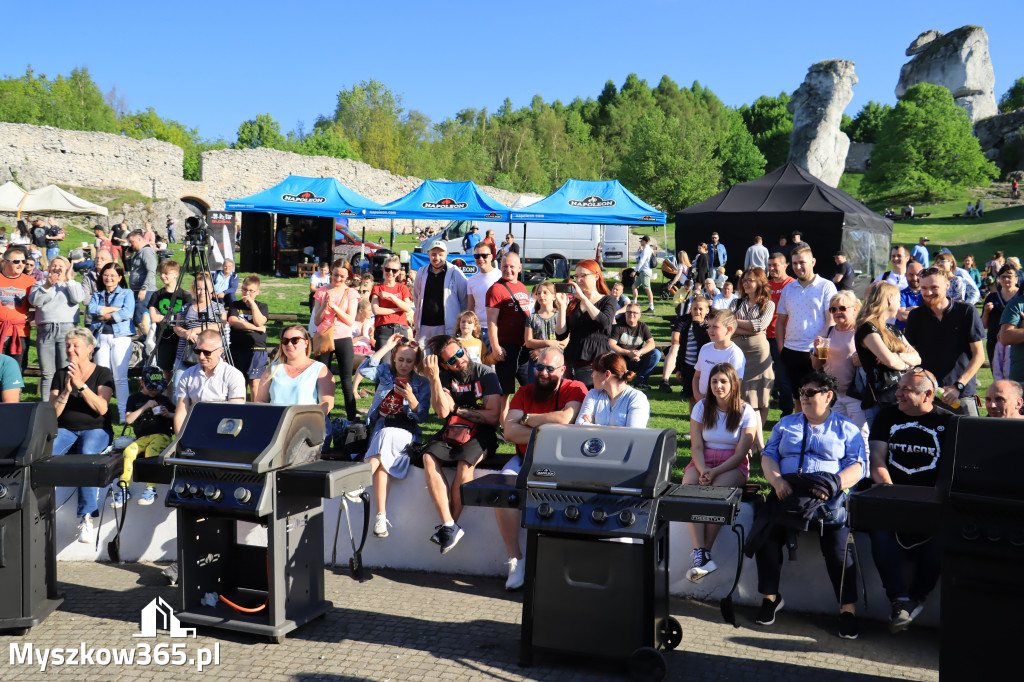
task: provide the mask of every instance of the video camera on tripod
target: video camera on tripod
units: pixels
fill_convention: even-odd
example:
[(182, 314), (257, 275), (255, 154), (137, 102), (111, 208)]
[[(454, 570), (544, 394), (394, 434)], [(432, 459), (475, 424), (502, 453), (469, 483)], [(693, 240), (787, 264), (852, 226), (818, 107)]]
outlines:
[(186, 227), (185, 242), (191, 245), (203, 245), (207, 244), (209, 240), (209, 236), (206, 223), (201, 217), (195, 216), (189, 216), (185, 222)]

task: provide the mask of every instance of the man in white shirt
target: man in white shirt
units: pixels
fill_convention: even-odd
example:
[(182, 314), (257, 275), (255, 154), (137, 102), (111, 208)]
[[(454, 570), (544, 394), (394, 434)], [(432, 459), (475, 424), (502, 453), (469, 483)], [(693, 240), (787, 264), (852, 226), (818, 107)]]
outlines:
[(767, 274), (769, 256), (770, 256), (768, 249), (763, 244), (763, 240), (761, 236), (756, 236), (753, 243), (747, 250), (744, 261), (744, 270), (754, 267), (761, 267)]
[(633, 302), (639, 304), (639, 290), (644, 289), (650, 302), (646, 312), (654, 312), (654, 299), (651, 287), (652, 270), (651, 263), (653, 252), (649, 244), (651, 240), (650, 236), (645, 235), (640, 238), (640, 247), (637, 252), (636, 259), (637, 263), (636, 268), (636, 277), (633, 287)]
[(901, 291), (907, 288), (908, 284), (906, 276), (906, 272), (909, 261), (909, 254), (905, 246), (901, 245), (892, 246), (891, 253), (891, 269), (879, 275), (874, 281), (886, 281), (898, 287)]
[(173, 422), (175, 435), (179, 433), (184, 423), (191, 405), (198, 402), (224, 401), (233, 402), (244, 402), (246, 395), (246, 381), (243, 373), (223, 360), (223, 343), (220, 333), (217, 329), (206, 329), (199, 334), (196, 343), (196, 352), (198, 363), (185, 371), (178, 382), (175, 394), (176, 409)]
[(785, 286), (780, 297), (775, 329), (775, 339), (792, 388), (796, 411), (800, 409), (797, 393), (801, 378), (813, 370), (810, 355), (816, 337), (823, 334), (832, 323), (831, 315), (828, 309), (830, 300), (837, 292), (835, 284), (816, 275), (813, 270), (816, 261), (809, 246), (799, 244), (791, 253), (791, 264), (796, 280)]
[(501, 271), (494, 266), (494, 260), (490, 248), (485, 244), (479, 243), (473, 248), (473, 253), (478, 272), (466, 279), (466, 309), (475, 312), (480, 320), (483, 344), (489, 347), (489, 338), (487, 326), (486, 294), (489, 289), (501, 276)]

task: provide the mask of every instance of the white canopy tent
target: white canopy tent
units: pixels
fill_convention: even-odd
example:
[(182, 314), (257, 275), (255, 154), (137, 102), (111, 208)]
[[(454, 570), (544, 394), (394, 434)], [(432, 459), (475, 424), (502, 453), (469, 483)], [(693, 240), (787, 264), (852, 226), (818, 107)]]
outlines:
[(54, 185), (48, 185), (41, 188), (27, 192), (18, 212), (29, 213), (33, 215), (101, 215), (106, 216), (110, 213), (107, 208), (84, 200)]
[(0, 213), (17, 213), (26, 194), (25, 190), (11, 180), (0, 186)]

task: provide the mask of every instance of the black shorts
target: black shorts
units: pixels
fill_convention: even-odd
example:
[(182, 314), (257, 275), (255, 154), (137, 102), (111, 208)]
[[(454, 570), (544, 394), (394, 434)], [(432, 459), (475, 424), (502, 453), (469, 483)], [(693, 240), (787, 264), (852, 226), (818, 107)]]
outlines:
[(693, 381), (696, 371), (694, 366), (687, 365), (684, 363), (676, 366), (681, 378), (682, 394), (684, 399), (688, 400), (693, 398)]
[(440, 435), (435, 436), (422, 450), (422, 455), (431, 455), (443, 463), (454, 463), (458, 461), (464, 461), (473, 466), (479, 464), (482, 460), (495, 453), (497, 448), (497, 436), (494, 427), (478, 426), (476, 436), (461, 446), (453, 446), (441, 439)]
[(516, 391), (516, 379), (523, 387), (529, 383), (529, 350), (520, 345), (500, 344), (505, 353), (505, 359), (495, 364), (494, 368), (503, 394), (512, 396)]
[(157, 366), (162, 370), (169, 372), (173, 370), (175, 364), (179, 339), (176, 335), (170, 339), (163, 339), (157, 344), (156, 353)]
[(264, 373), (267, 366), (268, 354), (265, 349), (256, 350), (231, 347), (231, 356), (233, 366), (244, 374), (248, 380), (253, 380), (260, 379)]

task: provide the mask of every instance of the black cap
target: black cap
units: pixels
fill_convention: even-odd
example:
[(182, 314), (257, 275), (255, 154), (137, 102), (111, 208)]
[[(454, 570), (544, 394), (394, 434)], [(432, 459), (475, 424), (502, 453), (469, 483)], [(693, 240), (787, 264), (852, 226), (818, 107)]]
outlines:
[(802, 232), (798, 230), (794, 230), (791, 234), (791, 236), (803, 236), (803, 234)]
[(650, 236), (646, 235), (644, 235), (640, 237), (640, 241), (643, 242), (648, 242), (651, 240)]
[(834, 255), (834, 257), (840, 257), (838, 256), (846, 257), (846, 254), (842, 251), (837, 251)]

